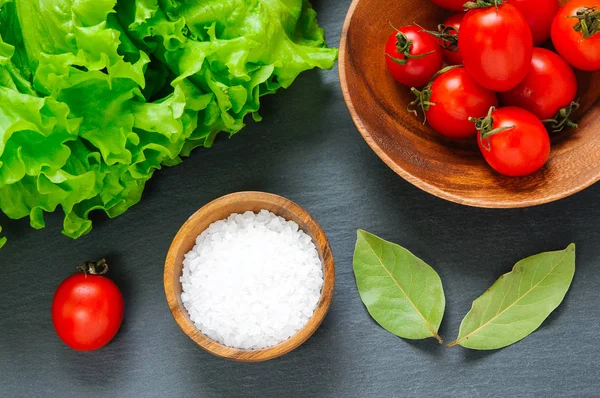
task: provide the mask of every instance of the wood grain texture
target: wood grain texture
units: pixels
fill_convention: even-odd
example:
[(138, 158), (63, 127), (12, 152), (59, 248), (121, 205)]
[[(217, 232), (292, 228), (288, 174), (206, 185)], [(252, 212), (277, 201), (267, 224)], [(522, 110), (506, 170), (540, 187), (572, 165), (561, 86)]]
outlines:
[(575, 116), (580, 128), (552, 135), (552, 152), (546, 166), (535, 174), (521, 178), (505, 177), (492, 170), (485, 162), (474, 140), (453, 141), (443, 137), (422, 123), (421, 119), (406, 111), (406, 107), (413, 97), (409, 89), (396, 83), (387, 71), (383, 51), (387, 38), (393, 31), (387, 21), (398, 27), (416, 22), (428, 29), (433, 29), (450, 14), (427, 1), (413, 0), (397, 1), (392, 8), (386, 0), (354, 0), (349, 10), (341, 34), (339, 70), (343, 94), (355, 124), (368, 144), (386, 164), (398, 174), (416, 186), (436, 196), (465, 205), (489, 208), (512, 208), (533, 206), (561, 199), (582, 190), (600, 180), (600, 73), (577, 73), (582, 107)]
[[(261, 362), (281, 356), (293, 350), (305, 342), (316, 330), (323, 320), (329, 308), (333, 295), (335, 275), (334, 261), (330, 245), (325, 234), (317, 222), (300, 206), (280, 196), (261, 192), (240, 192), (224, 196), (204, 206), (188, 219), (176, 236), (169, 250), (164, 269), (164, 285), (167, 301), (173, 317), (184, 332), (188, 336), (202, 348), (216, 356), (242, 362)], [(182, 273), (184, 255), (194, 247), (196, 238), (212, 223), (225, 218), (234, 213), (243, 213), (247, 211), (258, 212), (263, 209), (267, 210), (290, 221), (296, 222), (302, 230), (310, 236), (315, 244), (323, 266), (324, 282), (319, 303), (315, 312), (306, 325), (296, 335), (277, 345), (263, 350), (242, 350), (225, 346), (211, 339), (199, 331), (191, 320), (181, 300), (182, 287), (180, 280)]]

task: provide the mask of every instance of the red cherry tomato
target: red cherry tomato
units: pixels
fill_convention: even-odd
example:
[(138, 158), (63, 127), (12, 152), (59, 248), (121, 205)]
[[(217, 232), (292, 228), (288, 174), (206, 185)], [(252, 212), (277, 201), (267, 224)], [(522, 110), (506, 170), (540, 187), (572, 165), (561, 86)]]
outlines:
[(462, 11), (465, 9), (464, 4), (468, 1), (462, 0), (431, 0), (433, 3), (443, 8), (453, 11)]
[(505, 107), (498, 109), (491, 108), (487, 117), (475, 120), (477, 126), (480, 131), (478, 139), (480, 149), (487, 163), (496, 171), (507, 176), (525, 176), (533, 173), (543, 167), (549, 158), (550, 148), (550, 139), (544, 126), (536, 116), (528, 111), (515, 107)]
[(417, 102), (410, 105), (418, 105), (425, 113), (426, 119), (432, 128), (443, 135), (452, 138), (465, 138), (477, 134), (476, 125), (468, 119), (484, 117), (488, 112), (490, 108), (498, 105), (497, 97), (495, 93), (480, 86), (470, 77), (464, 67), (448, 67), (443, 71), (425, 88), (421, 92), (413, 90), (418, 96)]
[(540, 45), (549, 40), (552, 22), (560, 7), (558, 0), (508, 0), (504, 2), (514, 5), (522, 13), (531, 29), (534, 45)]
[(438, 39), (438, 43), (442, 49), (444, 61), (449, 65), (462, 65), (462, 57), (459, 51), (458, 36), (458, 32), (463, 18), (466, 13), (463, 12), (454, 14), (447, 19), (443, 24), (438, 25), (438, 31), (426, 31)]
[(459, 35), (460, 51), (466, 69), (479, 84), (491, 90), (502, 92), (507, 91), (517, 86), (526, 76), (530, 67), (533, 47), (531, 31), (523, 15), (513, 6), (509, 4), (502, 4), (497, 7), (493, 6), (473, 9), (467, 12), (461, 24)]
[(421, 87), (427, 84), (433, 75), (442, 68), (443, 62), (442, 51), (435, 38), (424, 31), (419, 27), (414, 25), (410, 25), (400, 29), (389, 37), (385, 50), (387, 67), (394, 78), (400, 83), (408, 86)]
[[(535, 114), (539, 119), (544, 120), (555, 119), (557, 125), (555, 129), (561, 129), (566, 125), (573, 127), (573, 123), (568, 121), (571, 106), (577, 95), (577, 82), (575, 74), (570, 65), (554, 52), (541, 48), (534, 48), (531, 69), (526, 78), (515, 88), (499, 95), (504, 105), (509, 105), (523, 108)], [(558, 120), (561, 109), (565, 109), (564, 114), (565, 120)]]
[[(52, 304), (52, 320), (57, 334), (66, 345), (78, 351), (86, 351), (97, 350), (111, 341), (119, 329), (123, 318), (124, 308), (123, 298), (120, 291), (114, 282), (104, 276), (85, 273), (73, 275), (64, 280), (56, 290)], [(102, 261), (97, 265), (104, 265)], [(86, 263), (87, 266), (94, 263)]]
[(459, 50), (458, 41), (458, 34), (462, 20), (466, 14), (465, 12), (461, 12), (453, 15), (446, 20), (443, 25), (446, 30), (455, 38), (456, 43), (456, 47), (448, 47), (448, 45), (443, 46), (443, 53), (445, 61), (450, 65), (463, 65), (462, 57)]
[(568, 62), (576, 68), (587, 71), (591, 71), (600, 70), (600, 0), (572, 0), (563, 7), (556, 16), (552, 25), (551, 35), (554, 46), (559, 54)]

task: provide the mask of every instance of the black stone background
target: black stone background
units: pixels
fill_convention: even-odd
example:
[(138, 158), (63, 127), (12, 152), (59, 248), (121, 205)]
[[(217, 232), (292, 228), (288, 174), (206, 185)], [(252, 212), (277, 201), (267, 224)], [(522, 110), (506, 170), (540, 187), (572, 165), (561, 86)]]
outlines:
[[(230, 140), (222, 136), (211, 150), (198, 150), (180, 166), (159, 171), (148, 185), (142, 202), (114, 221), (98, 215), (93, 233), (75, 242), (60, 234), (61, 215), (49, 214), (47, 229), (33, 232), (26, 221), (0, 220), (10, 241), (0, 252), (0, 396), (105, 397), (281, 397), (385, 397), (390, 396), (437, 397), (522, 397), (600, 397), (599, 371), (600, 281), (600, 184), (559, 202), (529, 209), (489, 210), (466, 207), (443, 201), (415, 188), (387, 168), (368, 147), (352, 123), (340, 92), (337, 70), (305, 72), (291, 88), (263, 100), (263, 123), (252, 124)], [(213, 357), (196, 347), (177, 327), (166, 304), (162, 282), (163, 264), (170, 242), (183, 222), (202, 205), (222, 195), (241, 190), (261, 190), (283, 195), (305, 207), (321, 224), (331, 241), (338, 273), (333, 303), (324, 324), (304, 346), (280, 359), (258, 364), (233, 363)], [(519, 259), (542, 251), (562, 249), (572, 241), (577, 243), (577, 271), (573, 285), (563, 304), (532, 336), (503, 350), (481, 353), (460, 348), (446, 349), (433, 340), (410, 342), (393, 336), (373, 322), (359, 299), (352, 270), (352, 256), (357, 228), (362, 228), (405, 246), (434, 267), (443, 279), (448, 305), (440, 333), (447, 341), (456, 336), (461, 319), (477, 297)], [(112, 266), (111, 275), (122, 289), (126, 304), (125, 322), (115, 340), (101, 351), (79, 354), (63, 345), (53, 331), (49, 309), (55, 288), (83, 260), (106, 256)], [(320, 23), (325, 27), (329, 44), (336, 45), (350, 0), (316, 1)]]

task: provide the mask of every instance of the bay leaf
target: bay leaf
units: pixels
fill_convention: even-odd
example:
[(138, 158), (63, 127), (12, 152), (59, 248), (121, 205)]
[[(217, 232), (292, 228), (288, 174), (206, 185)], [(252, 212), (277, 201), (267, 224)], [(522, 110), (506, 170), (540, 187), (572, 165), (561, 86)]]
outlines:
[(445, 309), (445, 297), (440, 277), (432, 268), (405, 248), (387, 241), (360, 229), (357, 234), (357, 240), (353, 263), (354, 271), (359, 294), (368, 311), (375, 321), (389, 332), (406, 339), (421, 339), (434, 337), (442, 344), (442, 340), (438, 333)]
[(536, 330), (543, 322), (562, 302), (571, 284), (575, 270), (575, 245), (571, 244), (565, 250), (538, 254), (517, 262), (512, 271), (500, 277), (484, 294), (474, 301), (471, 310), (462, 321), (457, 340), (447, 346), (460, 345), (467, 348), (479, 350), (489, 350), (502, 348), (521, 340)]

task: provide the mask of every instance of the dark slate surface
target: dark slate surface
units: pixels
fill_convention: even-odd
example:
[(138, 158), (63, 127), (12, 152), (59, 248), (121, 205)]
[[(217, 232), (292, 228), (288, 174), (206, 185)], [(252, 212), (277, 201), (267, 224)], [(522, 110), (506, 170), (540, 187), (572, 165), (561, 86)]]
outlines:
[[(0, 396), (129, 397), (232, 396), (375, 396), (466, 396), (565, 396), (588, 397), (600, 395), (598, 330), (600, 326), (600, 184), (558, 203), (522, 210), (489, 210), (469, 208), (449, 203), (418, 190), (388, 169), (365, 144), (352, 123), (338, 85), (337, 70), (305, 73), (292, 88), (264, 101), (264, 122), (250, 125), (232, 140), (220, 139), (212, 150), (198, 150), (183, 165), (158, 172), (149, 185), (142, 202), (120, 218), (111, 221), (99, 216), (93, 233), (75, 242), (59, 234), (61, 218), (57, 215), (48, 216), (48, 227), (42, 231), (31, 231), (26, 221), (1, 221), (10, 242), (0, 253)], [(331, 309), (319, 331), (300, 349), (280, 359), (260, 364), (240, 364), (218, 359), (200, 350), (181, 332), (170, 315), (163, 293), (162, 264), (171, 240), (187, 217), (207, 202), (221, 195), (240, 190), (263, 190), (283, 195), (306, 207), (321, 224), (330, 238), (337, 264), (336, 290)], [(440, 332), (448, 341), (456, 336), (461, 319), (474, 300), (518, 259), (543, 251), (561, 249), (572, 241), (577, 242), (577, 271), (574, 284), (563, 305), (532, 336), (511, 347), (493, 352), (475, 352), (460, 348), (446, 349), (432, 341), (406, 342), (386, 332), (372, 321), (359, 299), (351, 264), (356, 228), (363, 228), (402, 244), (436, 268), (445, 284), (448, 309)], [(107, 256), (112, 266), (111, 275), (122, 288), (126, 303), (126, 316), (120, 333), (110, 345), (94, 353), (77, 353), (62, 345), (52, 329), (49, 309), (54, 290), (79, 261)], [(326, 27), (329, 43), (336, 46), (349, 1), (319, 1), (320, 22)]]

